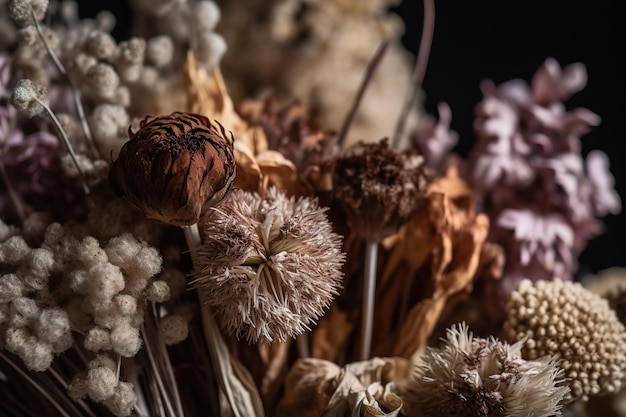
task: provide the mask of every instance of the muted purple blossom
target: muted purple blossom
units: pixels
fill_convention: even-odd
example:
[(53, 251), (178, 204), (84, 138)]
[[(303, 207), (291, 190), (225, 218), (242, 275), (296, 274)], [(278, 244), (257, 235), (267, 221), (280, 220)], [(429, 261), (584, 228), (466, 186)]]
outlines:
[(458, 134), (454, 131), (450, 130), (450, 125), (452, 117), (452, 113), (448, 104), (444, 103), (439, 103), (438, 108), (439, 118), (438, 122), (434, 117), (428, 115), (424, 117), (416, 128), (412, 133), (411, 138), (414, 145), (425, 157), (426, 165), (436, 173), (439, 169), (444, 159), (458, 142)]
[[(29, 210), (40, 211), (50, 211), (70, 215), (68, 208), (72, 210), (74, 214), (82, 212), (84, 205), (77, 179), (68, 179), (63, 175), (61, 167), (59, 141), (55, 136), (46, 130), (44, 120), (40, 118), (26, 119), (11, 106), (8, 100), (16, 78), (9, 57), (0, 56), (0, 158), (13, 187)], [(0, 183), (0, 217), (13, 219), (12, 206), (6, 192), (4, 185)]]
[[(505, 301), (521, 278), (540, 279), (571, 279), (577, 266), (576, 259), (589, 240), (601, 233), (602, 225), (598, 218), (608, 214), (618, 214), (622, 204), (614, 188), (614, 180), (608, 169), (608, 157), (600, 151), (592, 152), (585, 161), (581, 154), (580, 138), (600, 122), (599, 116), (584, 108), (568, 110), (562, 101), (584, 88), (588, 78), (583, 64), (573, 64), (562, 69), (555, 60), (548, 58), (533, 78), (530, 86), (522, 80), (513, 80), (497, 86), (488, 80), (480, 86), (485, 98), (477, 105), (475, 125), (477, 141), (466, 167), (468, 175), (476, 191), (477, 206), (494, 219), (489, 238), (505, 247), (506, 261), (503, 278), (488, 284), (486, 290), (490, 297), (496, 295)], [(493, 311), (495, 318), (500, 318), (503, 310)]]
[(595, 210), (598, 215), (603, 216), (609, 214), (619, 214), (621, 211), (621, 199), (614, 187), (615, 180), (609, 170), (609, 162), (608, 157), (604, 152), (595, 150), (589, 153), (586, 160), (586, 169), (592, 190), (592, 197), (591, 201)]
[(512, 261), (517, 261), (522, 266), (528, 266), (535, 257), (548, 273), (552, 275), (561, 276), (571, 271), (573, 262), (572, 253), (574, 242), (574, 231), (561, 215), (555, 214), (542, 215), (529, 209), (507, 209), (502, 212), (496, 221), (496, 227), (511, 231), (515, 240), (519, 243), (519, 253), (514, 254), (510, 257)]

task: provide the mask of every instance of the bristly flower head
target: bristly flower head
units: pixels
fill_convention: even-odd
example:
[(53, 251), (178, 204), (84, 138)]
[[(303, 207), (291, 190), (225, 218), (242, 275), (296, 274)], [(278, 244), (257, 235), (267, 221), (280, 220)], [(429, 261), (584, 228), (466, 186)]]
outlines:
[(449, 328), (441, 349), (429, 348), (420, 364), (416, 368), (415, 376), (404, 397), (406, 415), (413, 417), (431, 416), (452, 417), (548, 417), (560, 415), (561, 401), (569, 389), (560, 385), (563, 381), (563, 371), (558, 368), (554, 358), (546, 357), (532, 361), (522, 360), (521, 351), (523, 341), (510, 345), (494, 339), (474, 338), (465, 324)]
[(144, 118), (137, 133), (129, 131), (130, 139), (122, 148), (118, 159), (112, 164), (109, 177), (114, 190), (136, 208), (145, 212), (147, 216), (171, 225), (184, 226), (195, 224), (206, 210), (220, 202), (228, 193), (234, 180), (236, 171), (233, 150), (233, 138), (228, 138), (224, 128), (211, 123), (205, 116), (177, 112), (166, 116)]
[(386, 139), (372, 144), (359, 143), (349, 149), (346, 154), (336, 160), (333, 176), (333, 194), (345, 211), (355, 233), (360, 237), (368, 241), (377, 242), (394, 233), (411, 215), (425, 196), (429, 176), (425, 168), (423, 159), (419, 154), (408, 152), (400, 153), (390, 149), (388, 141)]
[(320, 316), (336, 294), (342, 278), (341, 267), (345, 256), (341, 251), (341, 237), (333, 231), (324, 209), (319, 207), (317, 201), (307, 198), (291, 198), (274, 188), (270, 188), (264, 197), (237, 189), (209, 217), (204, 230), (203, 242), (197, 252), (197, 265), (194, 272), (195, 284), (218, 313), (222, 326), (226, 331), (250, 342), (265, 341), (284, 341), (303, 332)]

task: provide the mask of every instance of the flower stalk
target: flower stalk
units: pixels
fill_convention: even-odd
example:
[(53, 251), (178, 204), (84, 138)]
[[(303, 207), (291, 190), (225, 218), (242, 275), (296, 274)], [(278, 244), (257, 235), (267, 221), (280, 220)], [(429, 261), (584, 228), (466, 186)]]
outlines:
[(365, 248), (365, 263), (364, 276), (363, 297), (362, 310), (361, 333), (360, 360), (364, 360), (370, 357), (371, 351), (373, 328), (373, 321), (375, 302), (376, 276), (378, 253), (378, 242), (370, 241), (366, 241)]
[(413, 80), (409, 98), (405, 102), (400, 116), (396, 125), (391, 144), (392, 149), (397, 149), (401, 136), (404, 131), (406, 123), (410, 110), (415, 104), (418, 95), (421, 89), (427, 66), (433, 39), (435, 22), (435, 4), (434, 0), (424, 0), (424, 18), (423, 27), (419, 50), (413, 75)]
[(30, 11), (36, 31), (46, 50), (53, 63), (61, 75), (65, 77), (70, 87), (81, 125), (83, 131), (89, 148), (93, 156), (97, 158), (99, 154), (94, 142), (90, 127), (89, 127), (78, 89), (76, 87), (62, 64), (46, 40), (40, 25), (35, 15), (34, 11), (31, 6)]
[[(241, 403), (246, 403), (251, 405), (256, 402), (255, 417), (263, 417), (262, 412), (262, 406), (256, 392), (249, 392), (249, 397), (246, 402), (244, 399), (237, 400), (233, 389), (233, 385), (237, 385), (238, 391), (237, 396), (241, 396), (245, 387), (241, 383), (234, 375), (237, 371), (233, 366), (230, 353), (217, 324), (210, 306), (202, 292), (204, 291), (199, 291), (199, 301), (205, 338), (213, 367), (220, 390), (226, 397), (230, 405), (234, 417), (245, 417), (241, 410), (247, 407)], [(199, 227), (197, 223), (189, 226), (180, 226), (182, 227), (193, 262), (201, 242)]]
[(86, 195), (90, 195), (90, 190), (85, 174), (78, 161), (77, 156), (65, 131), (62, 126), (60, 122), (52, 110), (45, 102), (35, 97), (34, 100), (38, 102), (43, 108), (53, 122), (58, 131), (71, 158), (73, 162), (76, 167), (81, 179), (83, 189)]

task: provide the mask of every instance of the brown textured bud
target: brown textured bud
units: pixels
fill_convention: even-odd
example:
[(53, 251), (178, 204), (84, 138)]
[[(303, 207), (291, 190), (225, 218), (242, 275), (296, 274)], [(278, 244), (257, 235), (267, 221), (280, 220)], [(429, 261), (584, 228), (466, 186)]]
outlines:
[(147, 216), (171, 225), (182, 226), (191, 225), (197, 222), (205, 210), (219, 203), (229, 192), (235, 177), (235, 165), (233, 149), (233, 137), (228, 138), (223, 126), (218, 123), (219, 128), (202, 115), (175, 112), (168, 116), (146, 117), (140, 124), (140, 129), (134, 134), (129, 127), (130, 140), (122, 147), (118, 159), (112, 164), (109, 177), (112, 186), (118, 195), (123, 196), (134, 207), (145, 212)]
[(333, 172), (333, 194), (344, 210), (353, 230), (359, 237), (372, 242), (378, 242), (397, 231), (400, 226), (405, 223), (421, 202), (425, 201), (426, 191), (431, 178), (423, 162), (423, 157), (412, 151), (397, 152), (389, 148), (387, 138), (375, 143), (358, 143), (350, 148), (336, 160)]

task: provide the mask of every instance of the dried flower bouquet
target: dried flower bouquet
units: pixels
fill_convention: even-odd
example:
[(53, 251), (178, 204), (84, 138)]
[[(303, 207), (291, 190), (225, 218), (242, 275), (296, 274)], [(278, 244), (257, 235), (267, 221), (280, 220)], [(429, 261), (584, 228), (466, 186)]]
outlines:
[[(439, 119), (419, 115), (416, 105), (433, 35), (434, 0), (425, 0), (422, 42), (413, 75), (398, 40), (400, 27), (385, 0), (324, 2), (296, 0), (218, 6), (214, 1), (133, 1), (135, 37), (118, 42), (111, 34), (116, 17), (103, 11), (96, 19), (79, 19), (74, 1), (14, 0), (0, 3), (0, 279), (0, 416), (202, 416), (529, 416), (559, 416), (602, 394), (619, 395), (626, 368), (625, 286), (617, 279), (600, 295), (572, 281), (577, 258), (587, 241), (600, 233), (600, 217), (622, 210), (605, 154), (596, 150), (582, 160), (579, 138), (600, 120), (587, 109), (567, 110), (563, 102), (586, 85), (586, 70), (580, 63), (562, 69), (555, 60), (547, 59), (530, 82), (484, 83), (476, 114), (476, 144), (467, 160), (451, 153), (459, 137), (450, 130), (451, 108), (440, 104)], [(222, 59), (228, 46), (238, 60)], [(257, 95), (258, 89), (273, 89), (273, 94)]]

